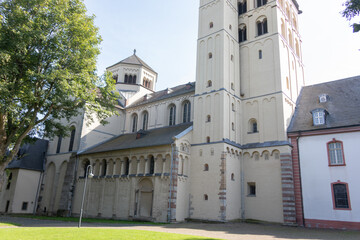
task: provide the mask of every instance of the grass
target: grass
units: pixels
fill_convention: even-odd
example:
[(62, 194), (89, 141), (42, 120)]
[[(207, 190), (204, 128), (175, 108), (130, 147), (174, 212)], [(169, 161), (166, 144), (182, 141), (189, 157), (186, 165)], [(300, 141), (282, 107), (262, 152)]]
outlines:
[[(87, 218), (82, 218), (82, 222), (93, 223), (100, 223), (119, 224), (139, 224), (158, 225), (163, 225), (167, 223), (142, 222), (138, 221), (114, 220), (112, 219), (107, 219)], [(80, 218), (76, 217), (53, 217), (45, 216), (27, 215), (11, 215), (14, 217), (18, 217), (35, 219), (46, 220), (52, 220), (70, 222), (78, 222)]]
[(139, 239), (154, 240), (212, 240), (215, 238), (210, 238), (187, 235), (168, 233), (164, 233), (148, 231), (136, 230), (124, 230), (110, 229), (88, 228), (19, 228), (4, 228), (0, 230), (0, 239), (3, 240), (64, 240), (62, 239), (71, 240), (85, 239), (88, 240), (135, 240)]
[(18, 226), (20, 225), (12, 223), (4, 222), (0, 222), (0, 227), (9, 227)]

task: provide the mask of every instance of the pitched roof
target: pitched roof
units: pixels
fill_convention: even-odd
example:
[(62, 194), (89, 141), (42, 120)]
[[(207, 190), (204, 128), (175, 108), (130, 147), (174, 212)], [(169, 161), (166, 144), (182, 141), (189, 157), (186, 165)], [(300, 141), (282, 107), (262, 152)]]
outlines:
[[(355, 76), (355, 77), (329, 82), (308, 86), (303, 88), (298, 99), (294, 115), (288, 128), (288, 132), (308, 131), (315, 130), (333, 128), (353, 126), (360, 125), (360, 76)], [(327, 110), (326, 122), (325, 125), (314, 126), (311, 111), (318, 108)], [(319, 95), (324, 94), (328, 95), (328, 101), (321, 103), (319, 101)]]
[(6, 168), (9, 169), (23, 169), (39, 171), (44, 171), (44, 169), (45, 155), (47, 150), (48, 142), (47, 140), (39, 139), (34, 143), (32, 144), (26, 144), (22, 146), (21, 147), (18, 154), (19, 155), (23, 157), (17, 157), (12, 160), (8, 165)]
[(139, 99), (127, 107), (132, 107), (157, 101), (169, 98), (188, 93), (195, 92), (195, 82), (190, 83), (189, 81), (189, 83), (166, 89), (149, 94), (145, 95), (144, 97)]
[(155, 73), (156, 73), (152, 68), (141, 59), (134, 53), (133, 55), (119, 62), (108, 67), (109, 68), (119, 64), (128, 64), (133, 65), (142, 66), (147, 68)]
[[(191, 123), (178, 124), (180, 125), (171, 126), (143, 131), (136, 133), (124, 134), (113, 138), (99, 145), (93, 147), (83, 152), (79, 153), (79, 155), (83, 155), (97, 153), (112, 151), (128, 149), (134, 148), (151, 147), (155, 146), (168, 145), (173, 142), (173, 138), (188, 128), (193, 124)], [(138, 133), (142, 135), (141, 137), (137, 139), (137, 135)]]

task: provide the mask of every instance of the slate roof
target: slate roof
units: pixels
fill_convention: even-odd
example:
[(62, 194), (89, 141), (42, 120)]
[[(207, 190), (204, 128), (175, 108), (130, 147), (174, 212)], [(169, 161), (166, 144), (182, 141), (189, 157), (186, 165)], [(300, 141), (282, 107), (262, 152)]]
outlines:
[(134, 53), (133, 55), (119, 62), (108, 67), (109, 68), (114, 66), (118, 64), (127, 64), (141, 66), (145, 67), (157, 74), (152, 68), (141, 59)]
[(45, 155), (47, 150), (48, 145), (48, 141), (46, 140), (38, 139), (35, 143), (31, 144), (26, 144), (22, 146), (21, 147), (18, 154), (19, 155), (23, 156), (21, 158), (17, 157), (10, 162), (6, 168), (9, 169), (23, 169), (39, 171), (43, 172), (44, 170)]
[[(308, 86), (303, 88), (298, 99), (294, 115), (288, 129), (288, 132), (309, 131), (314, 130), (334, 128), (355, 126), (360, 125), (360, 76), (355, 76), (355, 77), (329, 82)], [(326, 118), (326, 125), (313, 126), (313, 123), (311, 111), (318, 108), (326, 109), (327, 113)], [(324, 103), (319, 103), (319, 96), (322, 94), (328, 94), (328, 101)]]
[(188, 93), (195, 92), (195, 82), (189, 82), (189, 83), (181, 85), (171, 88), (159, 91), (149, 94), (145, 95), (147, 96), (139, 99), (127, 107), (132, 107), (141, 105), (165, 99)]
[(148, 147), (166, 145), (170, 145), (173, 141), (173, 137), (179, 134), (191, 126), (192, 126), (192, 123), (185, 123), (177, 125), (165, 127), (161, 128), (153, 129), (146, 131), (140, 131), (145, 134), (137, 140), (136, 138), (138, 133), (124, 134), (113, 138), (99, 145), (93, 147), (83, 152), (79, 153), (79, 155), (83, 155), (97, 153), (135, 148)]

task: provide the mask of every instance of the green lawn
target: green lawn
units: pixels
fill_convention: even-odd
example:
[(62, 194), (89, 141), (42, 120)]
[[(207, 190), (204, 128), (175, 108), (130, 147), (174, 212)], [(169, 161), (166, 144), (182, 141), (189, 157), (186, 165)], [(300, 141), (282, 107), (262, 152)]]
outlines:
[(71, 240), (77, 240), (81, 239), (92, 240), (123, 240), (121, 239), (132, 240), (142, 239), (151, 240), (203, 240), (212, 239), (214, 238), (197, 237), (197, 236), (177, 234), (135, 230), (123, 230), (111, 229), (89, 228), (20, 228), (4, 228), (0, 230), (0, 239), (3, 240), (64, 240), (62, 239)]
[[(142, 224), (159, 225), (163, 225), (168, 223), (163, 223), (145, 222), (135, 221), (117, 220), (107, 219), (87, 218), (82, 218), (82, 222), (93, 223), (101, 223), (120, 224)], [(48, 220), (53, 220), (71, 222), (78, 222), (80, 218), (76, 217), (51, 217), (45, 216), (27, 215), (11, 215), (14, 217), (18, 217), (35, 219)]]

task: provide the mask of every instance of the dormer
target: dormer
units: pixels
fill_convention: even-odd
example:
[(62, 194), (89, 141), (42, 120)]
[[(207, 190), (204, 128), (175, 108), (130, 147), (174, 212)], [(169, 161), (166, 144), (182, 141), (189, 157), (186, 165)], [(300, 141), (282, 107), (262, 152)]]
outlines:
[(326, 110), (321, 108), (318, 108), (311, 111), (313, 119), (313, 124), (314, 126), (318, 126), (325, 125), (326, 123), (326, 118), (327, 112)]
[(330, 97), (326, 94), (323, 94), (319, 95), (319, 103), (324, 103), (328, 102), (329, 98)]

